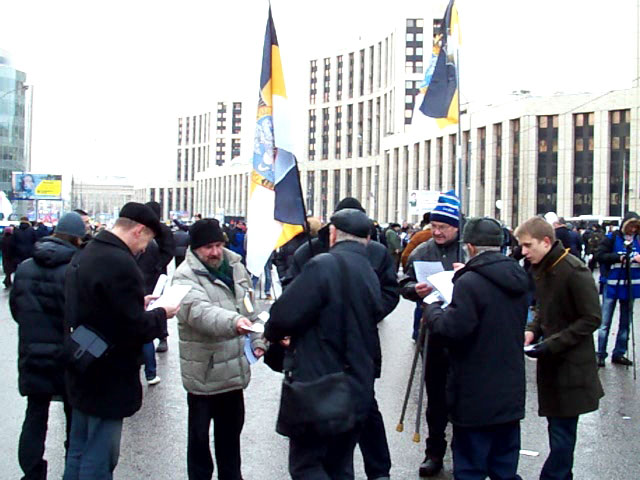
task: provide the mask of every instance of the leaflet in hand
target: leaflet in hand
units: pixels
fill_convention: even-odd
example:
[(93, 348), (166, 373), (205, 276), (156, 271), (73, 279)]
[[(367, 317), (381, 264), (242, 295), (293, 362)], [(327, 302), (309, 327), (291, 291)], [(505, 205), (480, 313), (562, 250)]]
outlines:
[(440, 294), (444, 300), (444, 306), (450, 304), (452, 300), (453, 290), (453, 284), (452, 280), (455, 272), (453, 271), (442, 271), (428, 277), (428, 281)]
[(249, 336), (245, 335), (244, 349), (244, 353), (250, 365), (255, 364), (258, 360), (258, 359), (255, 355), (251, 346), (251, 340)]
[(250, 331), (256, 333), (264, 333), (265, 329), (264, 324), (260, 323), (254, 323), (249, 327), (243, 327), (245, 330)]
[(147, 309), (148, 310), (165, 307), (173, 307), (180, 304), (184, 298), (191, 289), (191, 286), (187, 285), (172, 285), (165, 288), (163, 295), (153, 302), (151, 302)]
[(165, 274), (161, 274), (158, 279), (153, 291), (152, 294), (153, 297), (160, 297), (166, 285), (168, 278), (169, 277)]
[(436, 261), (413, 261), (413, 267), (416, 275), (417, 283), (430, 283), (428, 279), (430, 276), (438, 273), (444, 271), (443, 267), (442, 262)]

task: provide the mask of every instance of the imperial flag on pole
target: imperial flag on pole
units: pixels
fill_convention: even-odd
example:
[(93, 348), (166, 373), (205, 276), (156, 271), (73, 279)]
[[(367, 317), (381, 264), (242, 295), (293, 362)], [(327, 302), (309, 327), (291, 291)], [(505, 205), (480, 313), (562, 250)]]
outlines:
[(305, 219), (305, 210), (302, 198), (296, 159), (292, 152), (291, 123), (278, 43), (270, 7), (265, 36), (253, 157), (253, 166), (249, 187), (247, 249), (247, 269), (258, 277), (261, 273), (272, 252), (303, 231)]
[(437, 119), (438, 125), (442, 128), (449, 125), (458, 123), (458, 87), (456, 57), (457, 50), (459, 43), (459, 28), (458, 13), (455, 4), (455, 0), (450, 0), (444, 15), (442, 23), (442, 33), (435, 38), (430, 63), (425, 73), (425, 78), (419, 89), (424, 95), (419, 109), (424, 115)]

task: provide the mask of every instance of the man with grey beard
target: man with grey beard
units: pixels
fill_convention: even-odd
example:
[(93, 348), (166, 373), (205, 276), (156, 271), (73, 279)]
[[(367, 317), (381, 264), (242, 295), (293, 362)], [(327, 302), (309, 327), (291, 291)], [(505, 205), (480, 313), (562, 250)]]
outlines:
[(233, 480), (241, 480), (240, 436), (244, 421), (244, 408), (243, 389), (248, 386), (250, 378), (249, 363), (244, 352), (245, 342), (250, 342), (255, 357), (263, 356), (265, 345), (255, 333), (247, 339), (255, 314), (251, 305), (252, 285), (250, 276), (238, 255), (224, 247), (225, 239), (218, 221), (214, 219), (201, 219), (190, 227), (190, 245), (185, 258), (174, 274), (173, 284), (187, 285), (191, 287), (183, 301), (181, 313), (178, 317), (179, 345), (183, 387), (187, 390), (188, 420), (187, 470), (189, 480), (212, 479), (214, 468), (210, 447), (209, 432), (212, 419), (214, 423), (214, 440), (218, 477)]

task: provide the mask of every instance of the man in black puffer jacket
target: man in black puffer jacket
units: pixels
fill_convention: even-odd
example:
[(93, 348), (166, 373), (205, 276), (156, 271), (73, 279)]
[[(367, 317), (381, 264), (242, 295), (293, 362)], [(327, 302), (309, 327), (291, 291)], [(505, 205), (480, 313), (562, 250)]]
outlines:
[(46, 479), (47, 462), (43, 460), (49, 405), (55, 395), (63, 397), (67, 434), (66, 448), (70, 426), (70, 407), (66, 400), (64, 381), (64, 365), (62, 361), (64, 304), (64, 279), (67, 266), (81, 242), (86, 230), (82, 219), (76, 212), (69, 212), (61, 218), (53, 235), (36, 243), (33, 258), (26, 260), (18, 267), (10, 297), (10, 306), (12, 314), (19, 327), (19, 390), (22, 396), (27, 396), (27, 409), (18, 448), (19, 463), (25, 475), (24, 479)]

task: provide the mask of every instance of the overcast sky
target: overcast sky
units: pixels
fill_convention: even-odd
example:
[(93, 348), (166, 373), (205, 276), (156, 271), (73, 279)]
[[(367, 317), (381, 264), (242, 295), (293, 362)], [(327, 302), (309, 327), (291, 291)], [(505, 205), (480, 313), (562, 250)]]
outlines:
[[(159, 1), (143, 0), (88, 1), (84, 0), (1, 0), (0, 48), (9, 51), (15, 67), (27, 73), (27, 82), (34, 85), (33, 171), (48, 173), (73, 173), (128, 175), (135, 179), (146, 178), (157, 180), (174, 174), (177, 116), (207, 112), (215, 99), (243, 96), (257, 99), (260, 63), (268, 5), (267, 0), (226, 1), (206, 0)], [(605, 91), (630, 87), (634, 71), (632, 43), (637, 0), (458, 0), (463, 42), (463, 98), (484, 102), (520, 88), (539, 93)], [(334, 55), (336, 45), (350, 45), (356, 37), (378, 31), (381, 39), (389, 30), (387, 19), (408, 12), (441, 10), (446, 1), (310, 0), (272, 0), (272, 5), (290, 101), (300, 104), (306, 103), (308, 60), (313, 56)]]

